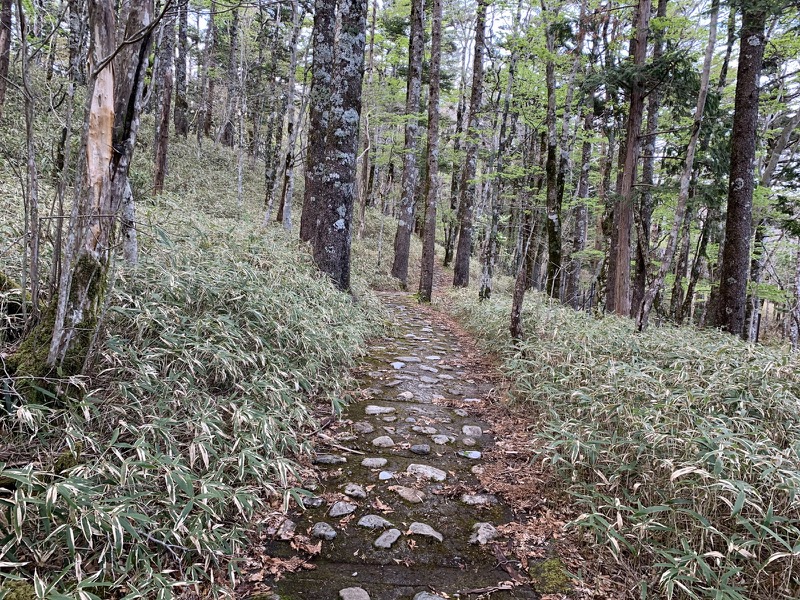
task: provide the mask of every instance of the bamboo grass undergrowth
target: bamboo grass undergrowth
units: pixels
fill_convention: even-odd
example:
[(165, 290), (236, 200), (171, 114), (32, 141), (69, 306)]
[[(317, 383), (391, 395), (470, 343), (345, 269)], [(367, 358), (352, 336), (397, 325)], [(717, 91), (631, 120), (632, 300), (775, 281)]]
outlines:
[[(31, 585), (34, 598), (172, 598), (191, 592), (207, 597), (232, 597), (241, 560), (263, 514), (301, 499), (303, 480), (298, 461), (311, 452), (307, 434), (316, 427), (315, 413), (337, 411), (348, 401), (346, 371), (365, 347), (365, 339), (383, 331), (385, 321), (377, 303), (358, 278), (354, 285), (357, 302), (335, 290), (319, 273), (297, 241), (279, 227), (261, 228), (259, 177), (253, 173), (245, 180), (249, 203), (242, 211), (236, 204), (234, 154), (222, 148), (204, 147), (205, 169), (196, 170), (197, 149), (191, 142), (173, 145), (169, 191), (139, 205), (141, 260), (136, 268), (119, 264), (98, 350), (87, 376), (71, 381), (83, 391), (60, 405), (36, 405), (17, 402), (0, 417), (0, 431), (5, 447), (0, 464), (0, 532), (0, 586), (7, 592), (15, 580)], [(138, 170), (138, 192), (148, 179), (146, 155)], [(14, 273), (12, 262), (0, 266)]]
[(666, 326), (635, 334), (632, 321), (577, 312), (532, 293), (526, 300), (524, 315), (526, 340), (514, 347), (508, 332), (509, 299), (505, 298), (480, 303), (472, 292), (454, 293), (454, 311), (487, 349), (501, 356), (504, 371), (513, 383), (514, 401), (534, 408), (537, 419), (531, 426), (536, 458), (560, 476), (582, 514), (571, 523), (642, 576), (631, 598), (787, 599), (800, 597), (800, 365), (796, 356), (779, 349), (747, 344), (722, 332)]

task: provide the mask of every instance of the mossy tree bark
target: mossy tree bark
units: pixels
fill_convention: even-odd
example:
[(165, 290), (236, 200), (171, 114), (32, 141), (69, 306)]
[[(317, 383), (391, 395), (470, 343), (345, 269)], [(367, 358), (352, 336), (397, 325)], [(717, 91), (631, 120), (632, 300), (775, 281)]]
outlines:
[(356, 190), (356, 158), (360, 117), (365, 41), (367, 0), (342, 0), (339, 4), (341, 15), (341, 28), (332, 73), (332, 91), (321, 181), (321, 188), (316, 211), (316, 229), (313, 244), (313, 256), (315, 262), (322, 272), (328, 275), (338, 289), (345, 291), (350, 289), (350, 256), (352, 217)]

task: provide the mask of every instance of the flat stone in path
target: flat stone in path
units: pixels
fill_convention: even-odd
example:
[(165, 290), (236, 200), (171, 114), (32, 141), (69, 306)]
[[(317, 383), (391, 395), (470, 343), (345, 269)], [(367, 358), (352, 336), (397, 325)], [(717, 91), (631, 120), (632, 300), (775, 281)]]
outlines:
[(383, 384), (387, 387), (394, 387), (401, 384), (403, 380), (395, 379), (391, 381), (385, 384)]
[(419, 444), (417, 445), (412, 445), (410, 449), (412, 453), (420, 455), (426, 455), (430, 454), (431, 449), (428, 444)]
[(399, 539), (402, 534), (398, 529), (392, 528), (382, 534), (376, 539), (374, 543), (375, 547), (382, 549), (388, 549)]
[(462, 427), (462, 433), (466, 436), (472, 437), (474, 438), (481, 437), (483, 433), (482, 429), (478, 426), (466, 425)]
[(440, 469), (428, 465), (416, 464), (410, 464), (406, 470), (409, 474), (441, 482), (445, 480), (447, 476), (446, 472)]
[(388, 436), (381, 436), (372, 440), (372, 445), (381, 448), (386, 448), (394, 446), (394, 441)]
[(329, 465), (345, 463), (347, 462), (346, 458), (343, 456), (328, 454), (318, 454), (314, 459), (314, 464), (327, 464)]
[(375, 515), (370, 514), (364, 516), (358, 521), (358, 525), (366, 528), (373, 529), (380, 529), (390, 527), (394, 527), (392, 523), (382, 517)]
[(440, 542), (443, 542), (443, 535), (432, 528), (432, 527), (426, 524), (418, 522), (413, 522), (410, 526), (406, 534), (420, 535), (436, 539)]
[(357, 422), (353, 424), (353, 428), (359, 433), (366, 434), (374, 432), (374, 427), (372, 424), (365, 422)]
[(402, 401), (409, 401), (413, 400), (414, 396), (412, 392), (407, 391), (403, 391), (405, 392), (400, 393), (397, 398)]
[(480, 459), (482, 457), (482, 453), (478, 451), (472, 450), (465, 450), (460, 452), (459, 450), (458, 455), (462, 457), (474, 460)]
[(438, 445), (443, 445), (454, 442), (455, 438), (447, 435), (439, 434), (440, 435), (435, 435), (431, 438), (434, 443)]
[(427, 365), (421, 365), (419, 368), (424, 371), (434, 373), (438, 373), (438, 369)]
[(344, 494), (352, 498), (363, 499), (367, 496), (366, 492), (362, 486), (358, 484), (354, 483), (348, 483), (344, 490)]
[(368, 468), (380, 468), (386, 465), (388, 461), (384, 458), (374, 457), (372, 458), (366, 458), (362, 460), (361, 465)]
[(399, 362), (412, 363), (416, 363), (421, 362), (421, 358), (414, 356), (403, 356), (395, 358), (397, 359), (395, 360)]
[(329, 512), (329, 515), (333, 518), (347, 515), (353, 512), (357, 509), (357, 505), (343, 501), (339, 501), (334, 503)]
[(346, 588), (339, 591), (339, 598), (342, 600), (370, 600), (370, 597), (366, 591), (361, 588), (353, 587), (351, 588)]
[(419, 378), (420, 382), (426, 384), (430, 385), (438, 383), (438, 379), (428, 376), (422, 376)]
[(416, 432), (428, 435), (437, 434), (437, 429), (433, 427), (427, 426), (412, 426), (412, 430)]
[(393, 407), (386, 407), (374, 405), (368, 405), (365, 409), (365, 415), (380, 415), (392, 413), (396, 412), (396, 409)]
[(312, 537), (329, 541), (334, 539), (337, 534), (333, 527), (327, 523), (323, 522), (317, 522), (313, 527), (311, 531)]
[(496, 496), (489, 494), (463, 494), (461, 497), (461, 501), (466, 504), (472, 506), (483, 506), (496, 504), (498, 501)]
[(483, 522), (485, 523), (476, 523), (473, 527), (473, 533), (469, 539), (469, 543), (484, 545), (498, 537), (499, 533), (495, 527), (492, 524)]
[(398, 370), (403, 368), (405, 367), (405, 363), (397, 361), (393, 362), (392, 361), (391, 365), (394, 369)]
[(394, 474), (394, 472), (390, 471), (381, 471), (379, 474), (379, 480), (384, 481), (392, 478)]
[(304, 508), (318, 508), (324, 503), (324, 499), (320, 497), (305, 497), (302, 501)]
[(418, 592), (413, 598), (413, 600), (446, 600), (443, 596), (436, 595), (426, 592)]
[(402, 497), (405, 500), (411, 503), (420, 503), (425, 499), (425, 495), (422, 491), (409, 487), (396, 485), (398, 486), (390, 486), (389, 489)]

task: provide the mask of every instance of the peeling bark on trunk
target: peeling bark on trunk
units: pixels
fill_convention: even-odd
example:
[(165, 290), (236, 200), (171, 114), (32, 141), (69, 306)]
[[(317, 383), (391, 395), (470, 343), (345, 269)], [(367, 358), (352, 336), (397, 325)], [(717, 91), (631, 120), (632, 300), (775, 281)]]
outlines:
[(431, 301), (434, 273), (436, 221), (436, 208), (438, 196), (439, 118), (441, 43), (442, 15), (442, 0), (432, 0), (432, 26), (430, 72), (430, 84), (428, 102), (428, 138), (426, 158), (427, 171), (426, 176), (426, 205), (419, 291), (420, 300), (426, 302)]
[(367, 0), (340, 0), (341, 28), (333, 73), (331, 100), (320, 196), (316, 213), (316, 229), (313, 247), (314, 261), (323, 273), (329, 275), (337, 288), (346, 292), (350, 287), (350, 253), (352, 216), (357, 184), (356, 171), (356, 155), (358, 147), (358, 131), (360, 119), (366, 24)]
[(741, 335), (745, 324), (745, 310), (751, 235), (754, 180), (753, 168), (755, 156), (759, 106), (759, 81), (764, 55), (766, 11), (758, 6), (744, 5), (737, 75), (732, 136), (727, 215), (725, 233), (725, 242), (720, 270), (720, 284), (712, 324), (734, 335)]
[(459, 233), (454, 268), (453, 287), (468, 287), (470, 274), (469, 270), (473, 228), (473, 206), (475, 198), (475, 179), (477, 157), (479, 117), (483, 84), (483, 55), (485, 39), (485, 26), (487, 6), (487, 0), (478, 0), (477, 10), (472, 82), (469, 115), (467, 126), (466, 155), (460, 183), (460, 202), (458, 211)]
[(405, 112), (406, 117), (403, 163), (403, 170), (401, 178), (401, 195), (399, 207), (399, 219), (394, 241), (394, 258), (391, 272), (393, 277), (399, 279), (404, 289), (407, 283), (410, 241), (413, 230), (416, 196), (415, 192), (418, 184), (419, 170), (417, 163), (418, 131), (418, 116), (421, 88), (423, 49), (424, 13), (423, 0), (411, 0), (408, 73)]

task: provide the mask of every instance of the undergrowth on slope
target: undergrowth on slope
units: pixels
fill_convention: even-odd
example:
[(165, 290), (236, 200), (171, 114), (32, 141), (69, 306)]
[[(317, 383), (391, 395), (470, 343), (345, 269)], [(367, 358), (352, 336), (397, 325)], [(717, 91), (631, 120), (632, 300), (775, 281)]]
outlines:
[[(173, 147), (169, 192), (139, 204), (141, 260), (136, 269), (118, 263), (96, 358), (85, 377), (71, 381), (85, 391), (60, 406), (23, 404), (6, 388), (7, 411), (0, 411), (0, 575), (3, 589), (19, 591), (19, 580), (32, 584), (31, 592), (39, 598), (170, 598), (191, 591), (207, 596), (231, 595), (238, 562), (261, 513), (303, 495), (295, 461), (310, 449), (307, 436), (315, 426), (314, 407), (336, 410), (347, 400), (345, 370), (363, 348), (364, 339), (379, 332), (384, 321), (375, 301), (359, 280), (355, 283), (357, 302), (338, 292), (320, 275), (292, 236), (275, 227), (262, 229), (258, 205), (263, 196), (257, 174), (247, 177), (245, 204), (236, 204), (234, 156), (210, 145), (202, 149), (203, 169), (197, 170), (198, 149), (190, 143)], [(138, 189), (149, 181), (147, 171), (138, 171)], [(14, 272), (14, 263), (6, 262), (0, 268)]]
[(510, 302), (506, 299), (479, 303), (472, 290), (454, 295), (454, 310), (488, 349), (502, 356), (505, 372), (514, 383), (515, 401), (535, 408), (536, 422), (530, 429), (537, 440), (536, 456), (562, 478), (582, 513), (571, 525), (610, 548), (614, 556), (642, 576), (632, 598), (787, 599), (800, 597), (800, 365), (795, 355), (757, 345), (748, 345), (725, 333), (663, 326), (638, 335), (628, 320), (577, 313), (532, 293), (525, 302), (524, 321), (527, 340), (514, 347), (508, 333)]

